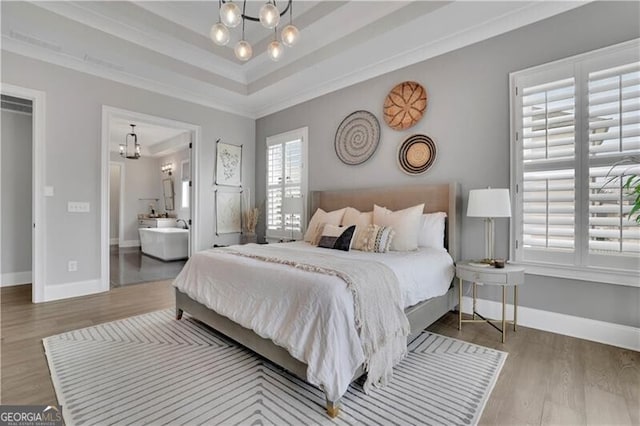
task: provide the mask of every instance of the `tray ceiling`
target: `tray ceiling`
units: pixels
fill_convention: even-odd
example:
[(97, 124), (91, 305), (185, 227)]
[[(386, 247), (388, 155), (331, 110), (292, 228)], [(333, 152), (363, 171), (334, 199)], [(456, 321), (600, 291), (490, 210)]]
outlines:
[[(254, 58), (243, 64), (234, 57), (232, 46), (238, 38), (239, 28), (232, 29), (232, 42), (226, 47), (215, 46), (208, 36), (210, 26), (217, 21), (218, 1), (154, 1), (2, 2), (2, 49), (208, 106), (251, 117), (260, 117), (321, 95), (514, 29), (585, 4), (580, 2), (497, 1), (493, 2), (399, 1), (293, 1), (294, 23), (300, 30), (301, 38), (296, 46), (286, 49), (284, 58), (274, 63), (266, 56), (266, 46), (273, 36), (272, 32), (251, 21), (246, 23), (246, 38), (254, 47)], [(247, 1), (247, 10), (255, 15), (264, 1)]]

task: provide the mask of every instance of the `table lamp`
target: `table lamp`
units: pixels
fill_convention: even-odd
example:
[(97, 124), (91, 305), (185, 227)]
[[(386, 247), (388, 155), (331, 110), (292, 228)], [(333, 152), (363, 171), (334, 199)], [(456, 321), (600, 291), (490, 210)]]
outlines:
[[(303, 197), (284, 197), (282, 203), (281, 211), (283, 215), (289, 215), (289, 225), (291, 233), (290, 239), (294, 241), (293, 230), (293, 216), (297, 214), (301, 215), (303, 211)], [(285, 227), (286, 230), (286, 224)]]
[(495, 239), (494, 218), (507, 217), (511, 217), (511, 205), (509, 191), (508, 189), (492, 188), (478, 189), (469, 191), (469, 196), (467, 214), (468, 217), (480, 217), (485, 218), (485, 256), (484, 263), (492, 263), (495, 258), (495, 246), (494, 248)]

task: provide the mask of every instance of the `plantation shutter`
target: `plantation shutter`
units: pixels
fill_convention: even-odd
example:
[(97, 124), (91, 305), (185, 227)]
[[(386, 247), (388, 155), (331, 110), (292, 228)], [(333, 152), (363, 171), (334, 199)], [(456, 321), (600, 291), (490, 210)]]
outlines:
[(301, 238), (306, 214), (305, 208), (301, 213), (283, 213), (283, 202), (285, 198), (301, 198), (306, 201), (307, 191), (307, 177), (305, 168), (306, 154), (306, 146), (308, 134), (307, 127), (267, 138), (266, 145), (266, 179), (267, 183), (266, 212), (266, 236), (275, 239), (294, 239)]
[(590, 254), (623, 254), (637, 255), (640, 251), (640, 228), (636, 222), (629, 220), (628, 215), (632, 207), (633, 197), (626, 194), (623, 187), (630, 173), (640, 174), (640, 83), (640, 63), (633, 62), (588, 73), (588, 135), (589, 157), (589, 215), (588, 248)]
[(572, 253), (575, 249), (575, 176), (574, 167), (576, 155), (575, 142), (575, 118), (576, 90), (574, 77), (557, 79), (540, 84), (526, 85), (522, 87), (520, 110), (521, 124), (521, 134), (522, 184), (520, 196), (522, 201), (522, 247), (526, 258), (540, 259), (545, 256), (543, 252), (557, 252)]
[(278, 230), (283, 229), (283, 216), (281, 211), (282, 199), (284, 194), (283, 177), (284, 168), (283, 163), (284, 143), (279, 143), (267, 146), (267, 190), (266, 213), (266, 220), (267, 230)]

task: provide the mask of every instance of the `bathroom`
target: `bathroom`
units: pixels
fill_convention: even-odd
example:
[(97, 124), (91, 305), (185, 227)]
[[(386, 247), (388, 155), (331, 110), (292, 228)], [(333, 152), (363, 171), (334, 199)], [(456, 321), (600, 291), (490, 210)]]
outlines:
[(172, 279), (180, 272), (189, 255), (191, 211), (191, 148), (191, 133), (182, 129), (168, 128), (149, 123), (118, 118), (111, 121), (109, 213), (110, 231), (110, 278), (111, 288), (145, 282)]

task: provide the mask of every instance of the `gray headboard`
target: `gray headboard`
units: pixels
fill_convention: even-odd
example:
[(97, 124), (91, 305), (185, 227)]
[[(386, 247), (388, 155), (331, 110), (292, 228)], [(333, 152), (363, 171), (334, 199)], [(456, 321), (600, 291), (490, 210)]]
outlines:
[(361, 211), (372, 211), (374, 203), (392, 210), (404, 209), (421, 203), (425, 203), (424, 213), (429, 213), (442, 211), (448, 214), (445, 233), (445, 246), (455, 261), (460, 260), (460, 250), (461, 194), (459, 183), (410, 185), (389, 187), (327, 191), (311, 191), (311, 214), (319, 207), (326, 211), (330, 211), (350, 206)]

